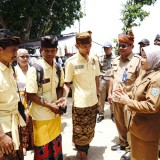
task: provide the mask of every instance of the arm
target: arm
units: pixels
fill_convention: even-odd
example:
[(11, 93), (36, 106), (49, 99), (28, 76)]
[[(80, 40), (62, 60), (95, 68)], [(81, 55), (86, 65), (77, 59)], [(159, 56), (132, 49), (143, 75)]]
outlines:
[(109, 84), (108, 97), (108, 101), (111, 105), (112, 101), (112, 97), (113, 83), (113, 77), (111, 77), (110, 80)]
[(4, 133), (3, 129), (0, 123), (0, 147), (2, 154), (4, 153), (8, 154), (7, 155), (13, 151), (14, 147), (13, 146), (13, 142), (11, 138), (12, 137), (10, 137)]
[(27, 93), (27, 97), (33, 102), (37, 104), (43, 106), (41, 107), (45, 107), (49, 109), (56, 114), (58, 114), (62, 115), (64, 113), (60, 110), (59, 109), (57, 102), (58, 101), (51, 103), (44, 101), (42, 101), (42, 99), (34, 93)]

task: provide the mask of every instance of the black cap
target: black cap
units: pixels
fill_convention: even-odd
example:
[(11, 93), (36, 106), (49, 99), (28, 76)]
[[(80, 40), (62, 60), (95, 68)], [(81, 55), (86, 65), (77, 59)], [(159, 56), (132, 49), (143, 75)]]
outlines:
[(57, 48), (58, 44), (58, 40), (57, 36), (53, 36), (47, 35), (48, 36), (41, 37), (41, 47), (48, 48)]
[(16, 46), (20, 44), (20, 37), (14, 36), (13, 35), (9, 30), (5, 29), (0, 29), (0, 46), (5, 47), (11, 46), (12, 45), (16, 45)]
[(137, 44), (141, 44), (150, 45), (150, 44), (149, 40), (144, 38), (145, 39), (143, 39)]
[(160, 34), (157, 34), (154, 41), (160, 41)]

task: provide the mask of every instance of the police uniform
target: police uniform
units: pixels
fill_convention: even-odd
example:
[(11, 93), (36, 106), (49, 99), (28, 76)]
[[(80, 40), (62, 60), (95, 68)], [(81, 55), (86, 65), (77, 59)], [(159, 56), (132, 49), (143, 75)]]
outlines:
[(109, 82), (111, 74), (111, 66), (115, 57), (116, 56), (113, 56), (112, 52), (110, 56), (105, 55), (107, 54), (99, 56), (98, 60), (99, 60), (100, 71), (99, 82), (100, 99), (100, 107), (99, 112), (100, 114), (104, 114), (104, 108), (105, 102), (108, 92), (109, 86)]
[[(136, 55), (135, 55), (132, 53), (130, 53), (130, 54), (125, 61), (121, 57), (121, 56), (116, 57), (113, 62), (112, 71), (111, 75), (113, 79), (113, 91), (119, 88), (123, 88), (129, 94), (131, 94), (131, 90), (136, 79), (139, 75), (141, 70), (140, 61), (141, 60), (140, 56)], [(114, 114), (116, 125), (118, 130), (119, 136), (120, 145), (125, 147), (128, 146), (127, 135), (127, 119), (125, 119), (125, 114), (126, 114), (125, 110), (125, 105), (119, 103), (113, 102), (112, 103), (112, 107)], [(122, 81), (123, 75), (125, 71), (127, 75), (127, 78), (125, 82)], [(126, 70), (127, 67), (127, 72)]]

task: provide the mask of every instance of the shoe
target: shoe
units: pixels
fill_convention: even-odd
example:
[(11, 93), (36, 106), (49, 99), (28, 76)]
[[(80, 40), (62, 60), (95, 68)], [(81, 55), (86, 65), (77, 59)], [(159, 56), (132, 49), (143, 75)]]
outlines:
[(97, 123), (99, 123), (104, 119), (104, 115), (99, 115), (99, 117), (97, 119)]
[(124, 154), (122, 156), (120, 160), (130, 160), (130, 156), (131, 152), (129, 151)]
[(111, 150), (113, 151), (120, 150), (125, 150), (126, 147), (119, 145), (121, 144), (116, 144), (118, 145), (111, 146)]

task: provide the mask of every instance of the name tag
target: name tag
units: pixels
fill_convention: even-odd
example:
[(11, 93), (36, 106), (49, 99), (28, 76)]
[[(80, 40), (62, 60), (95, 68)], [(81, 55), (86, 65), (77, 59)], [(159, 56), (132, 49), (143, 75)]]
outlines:
[(42, 82), (42, 84), (45, 84), (50, 82), (50, 78), (46, 78), (48, 79), (43, 79)]
[(84, 65), (79, 65), (75, 66), (75, 69), (80, 69), (84, 68)]

